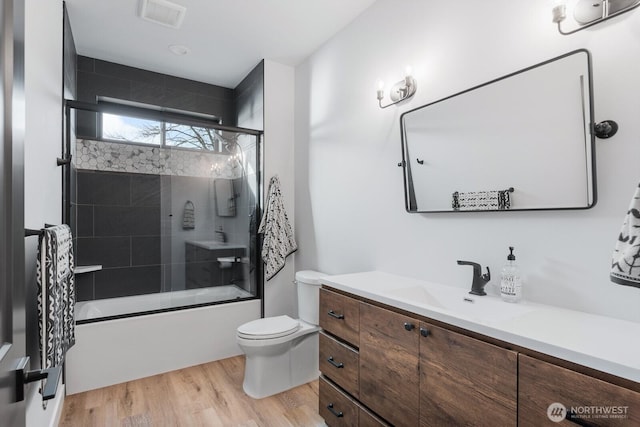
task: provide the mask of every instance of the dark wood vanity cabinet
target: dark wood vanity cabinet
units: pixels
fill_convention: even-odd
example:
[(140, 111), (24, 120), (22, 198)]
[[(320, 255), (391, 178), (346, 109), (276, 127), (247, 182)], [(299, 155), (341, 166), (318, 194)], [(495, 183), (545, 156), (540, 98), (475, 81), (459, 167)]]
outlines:
[(519, 400), (518, 425), (524, 427), (553, 426), (559, 424), (550, 419), (548, 410), (552, 404), (562, 404), (564, 412), (560, 406), (552, 415), (563, 414), (567, 420), (560, 422), (560, 425), (613, 426), (640, 426), (640, 393), (587, 375), (521, 354), (519, 354)]
[(425, 427), (437, 425), (460, 425), (513, 426), (517, 424), (517, 353), (428, 323), (420, 323), (421, 340), (420, 345), (420, 400), (421, 426)]
[(640, 425), (640, 388), (627, 385), (630, 389), (611, 383), (525, 355), (529, 351), (487, 338), (491, 343), (484, 341), (482, 336), (440, 323), (387, 306), (382, 307), (373, 302), (323, 288), (320, 295), (320, 322), (325, 330), (320, 337), (320, 412), (329, 426), (384, 426), (387, 422), (398, 427), (467, 425), (482, 426), (527, 426), (558, 425), (550, 420), (547, 411), (552, 403), (562, 403), (570, 411), (572, 407), (609, 407), (604, 411), (624, 411), (625, 418), (577, 418), (562, 422), (567, 425), (621, 426)]
[(319, 367), (322, 374), (319, 384), (319, 411), (328, 426), (335, 427), (357, 426), (362, 427), (379, 427), (388, 425), (361, 404), (359, 400), (360, 392), (360, 367), (359, 356), (361, 315), (360, 310), (361, 305), (360, 301), (351, 297), (322, 288), (320, 292), (320, 325), (323, 329), (319, 339)]
[(418, 327), (419, 321), (411, 317), (365, 303), (360, 304), (360, 401), (392, 424), (398, 426), (417, 426), (419, 421), (419, 340)]

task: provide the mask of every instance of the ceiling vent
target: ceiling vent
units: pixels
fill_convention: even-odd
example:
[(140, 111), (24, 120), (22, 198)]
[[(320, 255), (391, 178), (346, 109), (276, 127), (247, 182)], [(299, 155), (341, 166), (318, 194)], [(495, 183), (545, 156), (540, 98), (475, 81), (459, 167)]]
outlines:
[(186, 11), (186, 7), (164, 0), (140, 0), (140, 17), (145, 20), (176, 29), (180, 27), (183, 21)]

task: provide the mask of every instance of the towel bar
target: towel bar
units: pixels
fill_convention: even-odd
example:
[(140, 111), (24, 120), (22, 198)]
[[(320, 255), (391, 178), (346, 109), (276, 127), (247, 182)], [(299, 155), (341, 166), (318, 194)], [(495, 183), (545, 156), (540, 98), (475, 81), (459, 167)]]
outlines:
[[(24, 232), (24, 236), (27, 237), (32, 236), (41, 235), (44, 229), (37, 229), (39, 230), (25, 228)], [(55, 225), (45, 223), (43, 228), (47, 228), (52, 227)]]

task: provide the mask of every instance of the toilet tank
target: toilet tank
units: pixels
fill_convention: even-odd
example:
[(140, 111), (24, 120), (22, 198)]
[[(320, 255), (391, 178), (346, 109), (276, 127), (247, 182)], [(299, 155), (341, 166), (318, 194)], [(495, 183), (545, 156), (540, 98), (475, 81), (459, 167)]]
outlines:
[(298, 304), (298, 318), (306, 322), (315, 325), (319, 325), (319, 290), (321, 285), (320, 278), (327, 276), (326, 274), (310, 270), (296, 272), (295, 278), (297, 286)]

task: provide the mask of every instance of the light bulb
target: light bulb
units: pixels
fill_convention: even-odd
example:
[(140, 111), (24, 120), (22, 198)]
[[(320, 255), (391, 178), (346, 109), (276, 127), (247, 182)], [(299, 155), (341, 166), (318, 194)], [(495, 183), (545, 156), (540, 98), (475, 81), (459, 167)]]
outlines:
[(412, 83), (413, 78), (412, 77), (412, 67), (408, 65), (405, 68), (405, 78), (404, 78), (406, 87), (407, 86), (410, 86)]
[(377, 98), (378, 100), (382, 100), (384, 97), (384, 83), (383, 81), (379, 79), (377, 82)]
[(566, 0), (552, 0), (552, 23), (558, 23), (562, 21), (566, 18)]

